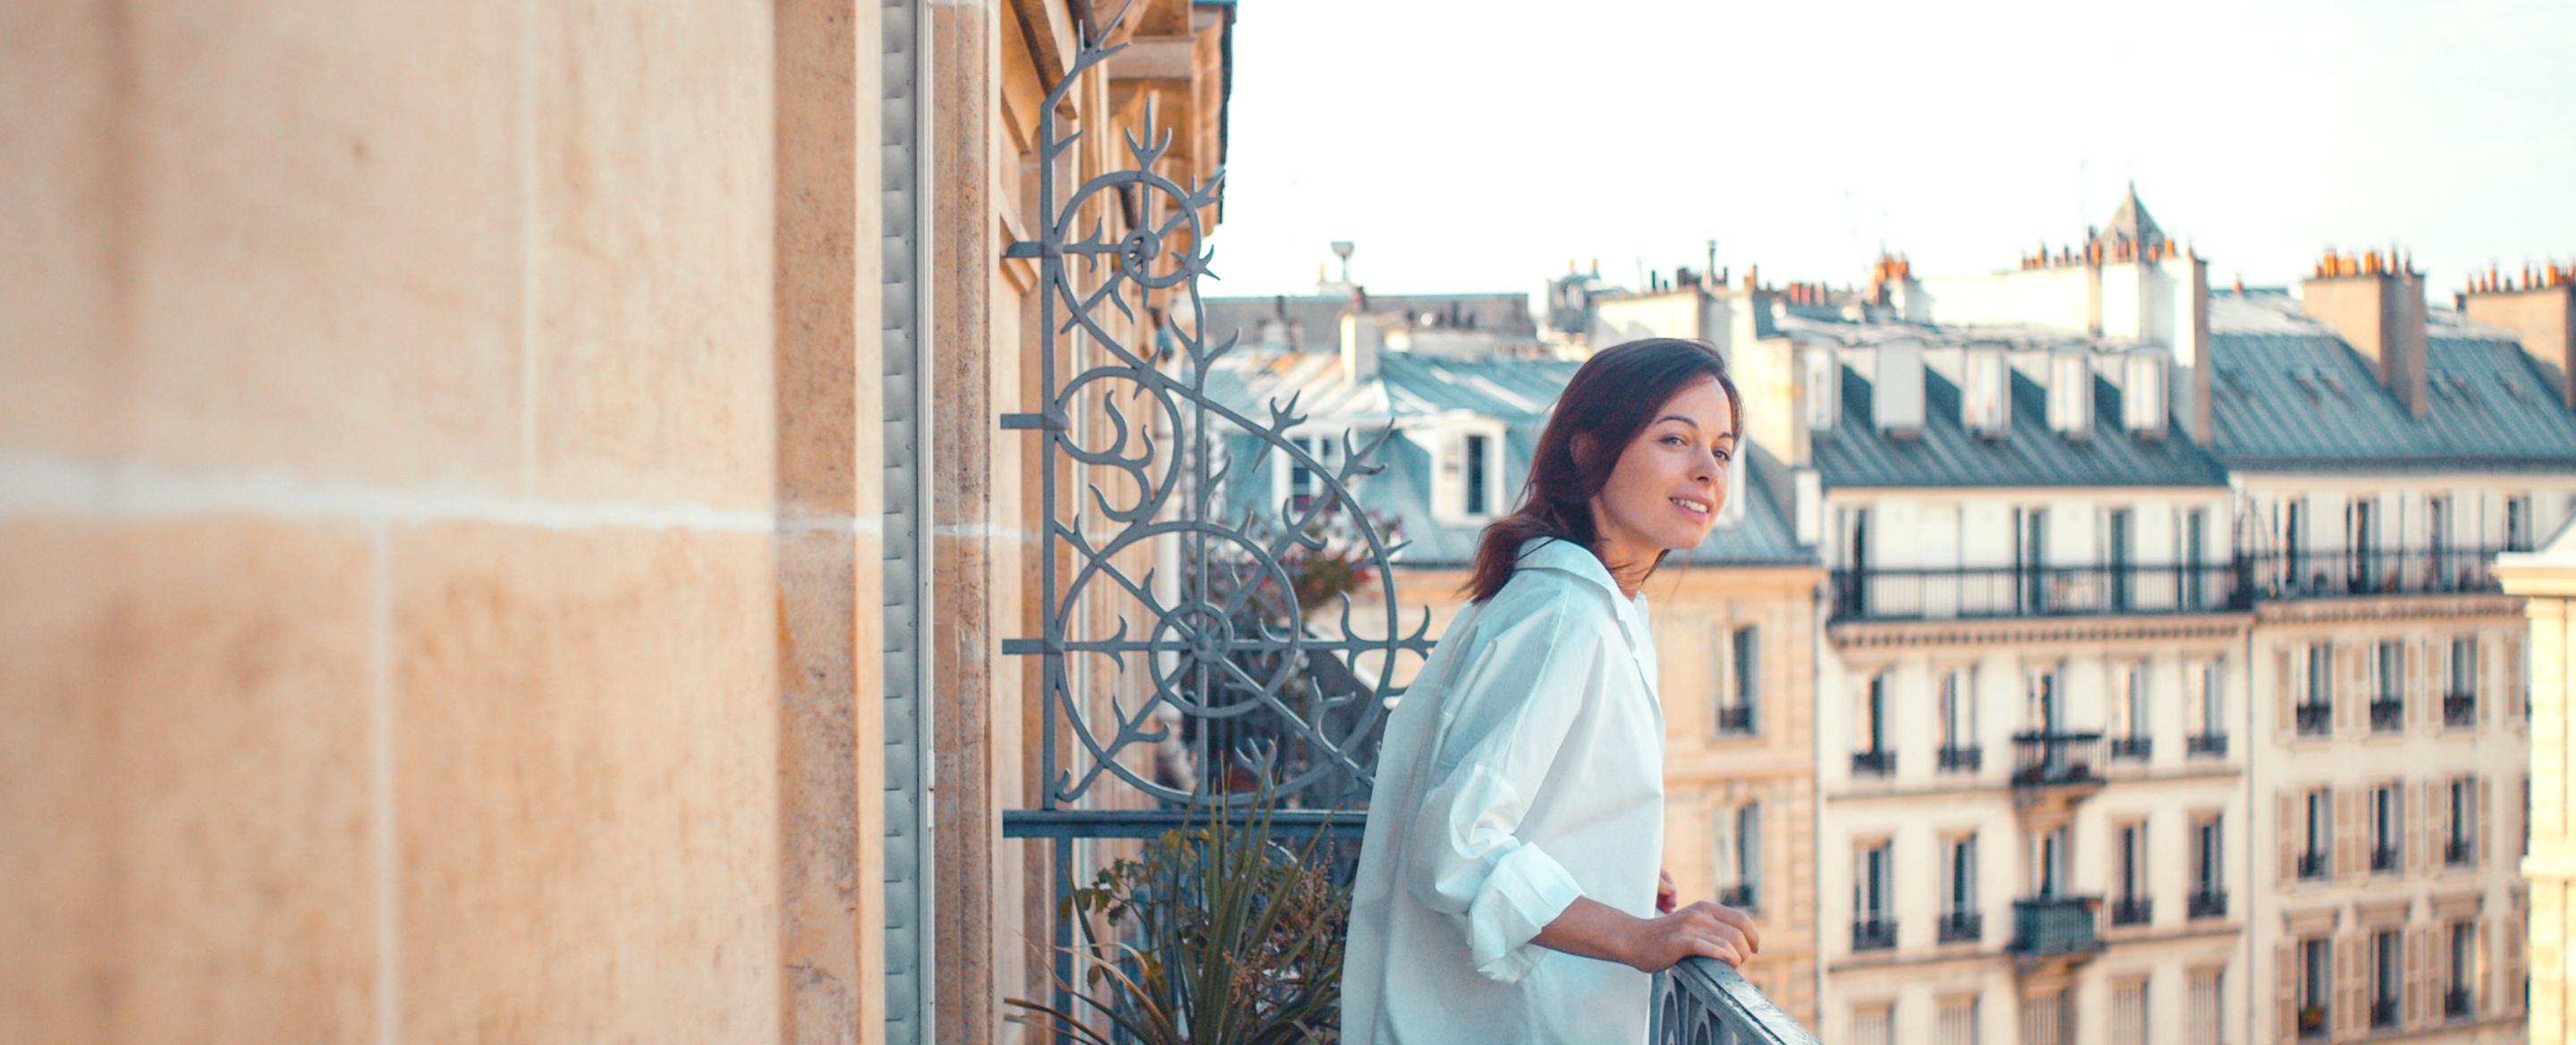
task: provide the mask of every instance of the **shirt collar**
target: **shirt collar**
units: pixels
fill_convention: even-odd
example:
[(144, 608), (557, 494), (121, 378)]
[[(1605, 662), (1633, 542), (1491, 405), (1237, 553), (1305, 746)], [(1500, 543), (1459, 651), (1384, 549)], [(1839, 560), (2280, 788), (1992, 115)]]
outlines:
[(1633, 624), (1645, 600), (1642, 591), (1633, 601), (1623, 593), (1604, 563), (1595, 553), (1575, 542), (1553, 537), (1536, 537), (1523, 543), (1517, 565), (1521, 568), (1546, 568), (1568, 573), (1597, 585), (1608, 594), (1622, 622)]

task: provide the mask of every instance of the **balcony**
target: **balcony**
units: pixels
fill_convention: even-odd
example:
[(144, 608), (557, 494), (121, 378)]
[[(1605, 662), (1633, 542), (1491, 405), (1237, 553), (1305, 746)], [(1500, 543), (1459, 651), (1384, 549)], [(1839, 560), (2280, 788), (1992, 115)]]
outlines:
[(2474, 694), (2469, 692), (2453, 692), (2445, 694), (2442, 701), (2444, 724), (2446, 728), (2473, 728), (2476, 721), (2476, 702)]
[(2474, 845), (2471, 839), (2463, 837), (2452, 837), (2445, 840), (2444, 849), (2444, 861), (2446, 865), (2454, 867), (2463, 867), (2472, 865), (2475, 861)]
[(2188, 918), (2194, 920), (2225, 917), (2228, 909), (2228, 896), (2225, 892), (2203, 889), (2194, 891), (2188, 898), (2187, 909)]
[(2365, 552), (2321, 551), (2256, 556), (2249, 561), (2250, 585), (2257, 597), (2267, 599), (2325, 598), (2401, 594), (2442, 594), (2493, 592), (2501, 590), (2491, 568), (2494, 556), (2509, 549), (2500, 546), (2469, 549), (2400, 549)]
[(1981, 769), (1982, 751), (1980, 746), (1971, 745), (1961, 747), (1945, 746), (1937, 750), (1938, 768), (1944, 772), (1975, 772)]
[(2375, 1029), (2397, 1026), (2399, 1005), (2398, 1000), (2392, 997), (2380, 997), (2372, 1000), (2370, 1008), (2370, 1026)]
[(2469, 991), (2463, 988), (2455, 987), (2445, 991), (2443, 1002), (2443, 1013), (2446, 1018), (2461, 1018), (2470, 1015), (2472, 1007)]
[(1864, 917), (1855, 920), (1853, 930), (1853, 950), (1857, 952), (1889, 949), (1895, 945), (1895, 922), (1884, 918)]
[(1894, 775), (1896, 762), (1895, 751), (1883, 749), (1855, 751), (1852, 757), (1852, 771), (1855, 776), (1868, 776), (1886, 777)]
[(2186, 736), (2186, 756), (2198, 758), (2203, 757), (2224, 758), (2228, 751), (2228, 738), (2226, 734), (2213, 732)]
[(2297, 860), (2297, 877), (2302, 880), (2320, 880), (2328, 877), (2329, 872), (2328, 857), (2326, 853), (2310, 851), (2299, 853)]
[(2327, 736), (2332, 732), (2332, 708), (2329, 702), (2303, 702), (2296, 706), (2295, 713), (2297, 733), (2302, 736)]
[(1751, 883), (1743, 883), (1721, 890), (1717, 895), (1717, 902), (1721, 905), (1748, 911), (1758, 910), (1756, 887)]
[(2016, 758), (2012, 784), (2018, 788), (2035, 788), (2097, 786), (2103, 782), (2098, 770), (2098, 753), (2103, 734), (2032, 731), (2013, 735)]
[(1729, 1042), (1738, 1045), (1817, 1045), (1817, 1040), (1733, 968), (1712, 959), (1693, 957), (1653, 978), (1649, 1041), (1659, 1043)]
[(2391, 732), (2403, 730), (2404, 704), (2401, 697), (2391, 696), (2382, 696), (2373, 699), (2369, 705), (2369, 716), (2373, 732)]
[(2036, 897), (2015, 900), (2015, 934), (2009, 948), (2015, 955), (2026, 958), (2089, 954), (2100, 951), (2104, 946), (2097, 932), (2099, 897)]
[(2297, 1035), (2302, 1040), (2322, 1040), (2328, 1035), (2330, 1010), (2325, 1005), (2309, 1004), (2299, 1008), (2297, 1015)]
[(1832, 572), (1833, 618), (1838, 621), (1903, 621), (2132, 614), (2179, 614), (2243, 611), (2251, 608), (2251, 590), (2240, 565), (2015, 568), (2011, 567), (1905, 569), (1847, 568)]
[(2395, 872), (2398, 868), (2398, 851), (2394, 846), (2385, 844), (2372, 847), (2370, 865), (2373, 873)]
[(2145, 761), (2149, 759), (2152, 749), (2152, 738), (2145, 736), (2124, 736), (2110, 739), (2110, 757), (2114, 760)]
[(1717, 728), (1721, 733), (1736, 734), (1751, 734), (1755, 732), (1753, 708), (1749, 706), (1726, 706), (1717, 709)]
[(1982, 913), (1975, 911), (1952, 911), (1943, 913), (1939, 918), (1937, 930), (1937, 939), (1939, 943), (1970, 942), (1982, 940)]
[(2113, 926), (2131, 926), (2148, 924), (2152, 919), (2153, 904), (2150, 898), (2135, 896), (2124, 896), (2113, 901), (2110, 912), (2110, 921)]

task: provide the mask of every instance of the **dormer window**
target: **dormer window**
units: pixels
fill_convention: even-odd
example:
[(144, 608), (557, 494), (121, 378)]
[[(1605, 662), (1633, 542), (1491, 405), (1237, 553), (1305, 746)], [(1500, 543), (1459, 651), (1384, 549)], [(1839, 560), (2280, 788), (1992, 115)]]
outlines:
[(2139, 353), (2127, 357), (2123, 397), (2123, 427), (2141, 438), (2159, 438), (2164, 435), (2168, 416), (2166, 402), (2167, 380), (2167, 359), (2160, 354)]
[(1282, 505), (1292, 519), (1303, 514), (1316, 499), (1330, 495), (1330, 474), (1339, 472), (1346, 446), (1340, 436), (1320, 434), (1292, 435), (1289, 442), (1315, 460), (1320, 467), (1312, 466), (1296, 455), (1282, 451), (1276, 454), (1283, 466), (1276, 471), (1273, 501)]
[(1445, 522), (1460, 524), (1483, 523), (1502, 511), (1506, 493), (1504, 486), (1504, 426), (1498, 421), (1476, 419), (1423, 434), (1420, 438), (1433, 452), (1437, 465), (1433, 507), (1435, 516)]
[(1810, 347), (1802, 353), (1802, 381), (1805, 393), (1806, 422), (1811, 432), (1829, 432), (1835, 428), (1839, 419), (1840, 367), (1840, 363), (1831, 347)]
[(2048, 408), (2050, 428), (2071, 438), (2082, 438), (2089, 435), (2092, 427), (2092, 376), (2090, 360), (2086, 356), (2075, 353), (2062, 353), (2051, 357)]
[(1990, 437), (2000, 437), (2009, 431), (2011, 424), (2010, 397), (2010, 368), (2000, 348), (1978, 348), (1968, 351), (1965, 361), (1965, 384), (1962, 397), (1962, 424), (1974, 434)]

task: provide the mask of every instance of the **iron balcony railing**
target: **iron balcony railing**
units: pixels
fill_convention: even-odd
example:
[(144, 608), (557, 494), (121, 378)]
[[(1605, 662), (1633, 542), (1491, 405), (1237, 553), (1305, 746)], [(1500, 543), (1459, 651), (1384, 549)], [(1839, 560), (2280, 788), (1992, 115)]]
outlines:
[(1653, 1007), (1650, 1017), (1650, 1041), (1658, 1045), (1817, 1045), (1817, 1039), (1731, 967), (1711, 958), (1690, 958), (1655, 977), (1652, 989)]
[(2110, 757), (2115, 760), (2143, 761), (2150, 758), (2152, 749), (2152, 737), (2132, 735), (2112, 738), (2110, 742)]
[(2252, 587), (2257, 598), (2276, 599), (2405, 594), (2488, 593), (2501, 590), (2491, 567), (2495, 556), (2510, 549), (2496, 545), (2473, 548), (2407, 548), (2369, 551), (2327, 550), (2268, 553), (2250, 558)]
[(1754, 884), (1749, 882), (1739, 884), (1720, 890), (1717, 897), (1717, 902), (1722, 905), (1748, 911), (1757, 910), (1758, 893)]
[(2372, 1000), (2370, 1011), (2370, 1025), (2374, 1028), (2383, 1028), (2394, 1027), (2398, 1021), (2399, 1002), (2394, 997), (2379, 997)]
[(2297, 864), (2297, 877), (2304, 880), (2321, 879), (2327, 877), (2328, 860), (2326, 852), (2308, 851), (2299, 853)]
[(1881, 917), (1861, 917), (1854, 920), (1853, 935), (1853, 949), (1859, 952), (1892, 948), (1895, 944), (1896, 929), (1894, 921)]
[(2218, 918), (2226, 916), (2228, 907), (2228, 895), (2223, 891), (2202, 889), (2194, 891), (2188, 898), (2187, 914), (2190, 919)]
[(2321, 1039), (2327, 1036), (2331, 1009), (2321, 1004), (2312, 1003), (2299, 1008), (2297, 1015), (2297, 1036), (2302, 1040)]
[(2101, 783), (2098, 771), (2098, 752), (2102, 736), (2099, 732), (2077, 733), (2034, 731), (2014, 734), (2015, 769), (2012, 781), (2016, 787), (2041, 787)]
[(2452, 866), (2465, 866), (2474, 862), (2473, 843), (2469, 838), (2455, 837), (2445, 840), (2444, 859), (2446, 864)]
[(1938, 922), (1937, 941), (1944, 943), (1981, 940), (1983, 935), (1982, 926), (1982, 913), (1977, 911), (1951, 911), (1941, 915)]
[(1755, 732), (1753, 707), (1745, 705), (1724, 706), (1717, 709), (1717, 728), (1722, 732), (1732, 734), (1750, 734)]
[(2403, 729), (2404, 704), (2402, 697), (2383, 696), (2372, 700), (2368, 708), (2373, 732), (2388, 732)]
[(2475, 726), (2476, 702), (2474, 694), (2469, 692), (2453, 692), (2444, 694), (2442, 707), (2445, 727), (2458, 728)]
[(2228, 737), (2225, 733), (2210, 732), (2186, 736), (2186, 755), (2194, 757), (2224, 757), (2228, 750)]
[(2295, 711), (2297, 733), (2307, 736), (2322, 736), (2332, 733), (2332, 708), (2329, 702), (2304, 702), (2297, 705)]
[(1852, 760), (1853, 772), (1856, 776), (1891, 776), (1895, 773), (1896, 758), (1894, 750), (1884, 749), (1868, 749), (1854, 752)]
[(2015, 900), (2015, 934), (2009, 949), (2015, 954), (2026, 958), (2099, 951), (2104, 946), (2097, 930), (2100, 897), (2041, 896)]
[(1976, 772), (1982, 767), (1982, 748), (1976, 745), (1962, 746), (1945, 746), (1937, 750), (1938, 769), (1947, 772)]
[(2371, 854), (2371, 870), (2375, 873), (2395, 871), (2398, 867), (2398, 850), (2392, 845), (2379, 845), (2373, 847)]
[(2470, 993), (2464, 988), (2454, 987), (2446, 991), (2444, 997), (2444, 1016), (2452, 1018), (2462, 1017), (2469, 1014), (2471, 1007)]
[(2251, 607), (2250, 592), (2241, 565), (2210, 565), (1936, 568), (1847, 567), (1831, 573), (1836, 620), (1927, 620), (2117, 614), (2160, 614), (2241, 611)]
[(2113, 926), (2127, 926), (2148, 924), (2152, 919), (2153, 903), (2151, 898), (2139, 896), (2123, 896), (2112, 902), (2109, 918)]

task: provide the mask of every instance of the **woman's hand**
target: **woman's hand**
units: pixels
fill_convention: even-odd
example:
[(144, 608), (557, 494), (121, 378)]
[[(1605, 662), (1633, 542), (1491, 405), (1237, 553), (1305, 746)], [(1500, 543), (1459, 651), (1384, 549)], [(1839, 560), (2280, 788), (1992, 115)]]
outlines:
[(1669, 914), (1676, 910), (1678, 903), (1677, 885), (1667, 869), (1660, 871), (1655, 906), (1658, 914)]
[(1739, 967), (1759, 950), (1759, 933), (1750, 917), (1741, 911), (1709, 902), (1698, 902), (1656, 918), (1639, 920), (1622, 960), (1643, 972), (1659, 972), (1690, 957), (1709, 957)]

